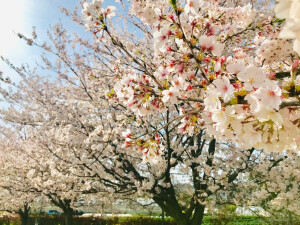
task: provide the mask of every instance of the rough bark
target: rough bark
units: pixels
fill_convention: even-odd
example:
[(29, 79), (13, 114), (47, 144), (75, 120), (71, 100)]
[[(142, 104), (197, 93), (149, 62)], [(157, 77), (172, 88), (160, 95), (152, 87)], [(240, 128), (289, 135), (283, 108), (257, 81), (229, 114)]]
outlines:
[(23, 208), (18, 211), (19, 216), (20, 214), (21, 221), (21, 225), (28, 225), (29, 220), (29, 216), (30, 208), (28, 205), (29, 204), (25, 204)]
[(73, 225), (73, 210), (71, 206), (71, 200), (67, 200), (69, 199), (65, 200), (60, 200), (60, 203), (61, 207), (59, 207), (63, 210), (64, 214), (65, 225)]
[(172, 188), (171, 188), (167, 190), (164, 190), (160, 195), (153, 198), (156, 203), (165, 211), (167, 215), (171, 216), (175, 220), (178, 225), (201, 225), (204, 217), (204, 214), (205, 206), (197, 202), (192, 204), (188, 210), (190, 211), (183, 211), (187, 209), (185, 209), (179, 205), (178, 201), (176, 198), (175, 194), (172, 190)]
[(63, 199), (63, 200), (59, 198), (55, 197), (51, 195), (48, 195), (48, 196), (51, 200), (52, 203), (56, 206), (63, 210), (64, 214), (64, 221), (65, 221), (64, 225), (73, 225), (73, 210), (71, 206), (71, 200), (67, 199)]
[[(201, 225), (204, 217), (205, 205), (201, 205), (193, 196), (190, 201), (190, 204), (188, 208), (183, 207), (179, 204), (173, 185), (167, 188), (162, 186), (159, 194), (157, 194), (153, 199), (165, 212), (175, 220), (178, 225)], [(207, 185), (202, 185), (198, 182), (200, 181), (199, 173), (192, 165), (193, 177), (193, 185), (196, 191), (207, 192)], [(215, 153), (216, 147), (216, 140), (212, 139), (209, 144), (208, 152), (210, 157), (208, 157), (206, 164), (212, 166), (213, 162), (213, 158)], [(193, 154), (201, 154), (203, 146), (202, 142), (198, 140), (199, 144), (198, 152), (193, 152)], [(172, 184), (168, 175), (164, 180)], [(205, 180), (206, 176), (204, 175), (201, 179)]]
[(197, 203), (196, 208), (195, 208), (193, 216), (191, 220), (190, 225), (201, 225), (203, 221), (204, 215), (205, 206), (203, 205), (199, 205), (201, 204)]
[(73, 210), (72, 208), (68, 206), (64, 211), (65, 223), (65, 225), (73, 225)]
[(196, 205), (191, 216), (184, 212), (181, 207), (177, 207), (179, 206), (177, 202), (168, 201), (168, 200), (163, 203), (162, 201), (158, 200), (159, 201), (155, 201), (160, 205), (160, 207), (164, 209), (166, 213), (174, 219), (178, 225), (201, 225), (204, 217), (204, 214), (205, 206), (198, 203)]

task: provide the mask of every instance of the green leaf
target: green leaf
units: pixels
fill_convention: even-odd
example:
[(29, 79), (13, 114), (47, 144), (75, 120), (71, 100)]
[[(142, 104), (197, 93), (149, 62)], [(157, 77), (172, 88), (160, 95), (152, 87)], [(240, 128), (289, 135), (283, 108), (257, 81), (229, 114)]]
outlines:
[(276, 23), (280, 24), (284, 22), (286, 20), (284, 19), (276, 18), (274, 21), (274, 23)]
[(169, 0), (169, 2), (172, 6), (174, 10), (177, 10), (177, 2), (176, 1), (178, 0)]

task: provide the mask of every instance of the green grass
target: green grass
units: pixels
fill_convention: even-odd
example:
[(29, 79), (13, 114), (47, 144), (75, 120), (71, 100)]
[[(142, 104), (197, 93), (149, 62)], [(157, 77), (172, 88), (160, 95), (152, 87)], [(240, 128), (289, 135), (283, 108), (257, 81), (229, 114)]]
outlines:
[[(161, 218), (152, 218), (149, 216), (133, 215), (135, 216), (129, 217), (109, 218), (105, 220), (98, 218), (77, 218), (79, 219), (74, 218), (74, 225), (90, 225), (94, 220), (99, 222), (95, 224), (116, 225), (161, 225)], [(262, 219), (252, 216), (234, 217), (230, 218), (222, 217), (217, 218), (215, 217), (205, 216), (203, 221), (203, 225), (267, 225), (272, 223), (265, 223)], [(62, 224), (63, 218), (61, 217), (45, 217), (44, 221), (40, 220), (42, 225), (48, 224), (46, 225), (55, 225)], [(176, 225), (173, 219), (169, 217), (165, 217), (165, 225)], [(0, 217), (0, 225), (19, 225), (18, 222), (8, 224), (7, 221), (3, 220), (2, 221)], [(34, 221), (35, 221), (36, 216), (31, 219), (30, 225)]]
[(223, 224), (230, 225), (266, 225), (269, 223), (264, 222), (264, 220), (258, 217), (252, 216), (243, 216), (231, 218), (212, 218), (208, 216), (204, 218), (203, 223), (205, 225), (219, 225)]
[[(258, 217), (252, 216), (243, 216), (232, 218), (233, 219), (227, 218), (216, 218), (208, 216), (205, 216), (202, 224), (205, 225), (232, 225), (268, 225), (268, 223), (264, 222), (264, 220)], [(118, 221), (122, 223), (122, 222), (129, 221), (137, 221), (142, 220), (147, 218), (156, 223), (162, 220), (161, 218), (150, 218), (150, 217), (146, 215), (140, 216), (142, 215), (133, 215), (133, 217), (122, 217), (118, 218)], [(174, 220), (170, 217), (165, 217), (165, 221), (168, 222), (173, 222)]]

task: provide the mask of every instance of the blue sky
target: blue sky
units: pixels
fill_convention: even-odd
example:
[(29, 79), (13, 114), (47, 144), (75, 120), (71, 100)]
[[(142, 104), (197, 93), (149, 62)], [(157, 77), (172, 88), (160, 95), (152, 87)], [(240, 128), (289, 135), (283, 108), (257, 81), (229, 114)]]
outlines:
[[(32, 31), (32, 26), (36, 26), (38, 35), (40, 42), (47, 40), (46, 32), (49, 27), (59, 22), (72, 30), (75, 29), (80, 32), (84, 33), (84, 30), (71, 21), (71, 19), (63, 15), (60, 11), (58, 7), (63, 7), (72, 9), (80, 2), (76, 0), (9, 0), (2, 2), (0, 10), (0, 26), (1, 30), (0, 43), (0, 55), (9, 58), (14, 64), (19, 65), (23, 63), (28, 63), (34, 65), (35, 61), (39, 61), (39, 57), (41, 53), (39, 49), (28, 46), (24, 41), (19, 39), (14, 32), (17, 33), (19, 32), (24, 34), (30, 36)], [(0, 62), (0, 71), (4, 72), (6, 76), (13, 76), (13, 74), (3, 62)]]
[[(72, 34), (74, 30), (81, 36), (89, 37), (90, 33), (85, 32), (83, 27), (80, 27), (71, 20), (71, 18), (67, 17), (60, 11), (59, 7), (71, 9), (79, 5), (80, 0), (3, 0), (0, 9), (0, 27), (1, 31), (0, 40), (0, 55), (10, 60), (14, 65), (18, 66), (23, 63), (27, 63), (32, 66), (34, 66), (36, 62), (40, 62), (41, 49), (28, 46), (24, 41), (19, 39), (16, 34), (19, 32), (24, 34), (29, 37), (31, 37), (32, 27), (35, 26), (38, 34), (38, 39), (41, 43), (47, 40), (46, 32), (50, 27), (59, 22), (61, 22)], [(3, 72), (5, 77), (8, 76), (13, 80), (17, 81), (16, 75), (10, 70), (6, 64), (0, 61), (0, 71)], [(109, 5), (116, 5), (115, 0), (104, 0), (103, 8)]]

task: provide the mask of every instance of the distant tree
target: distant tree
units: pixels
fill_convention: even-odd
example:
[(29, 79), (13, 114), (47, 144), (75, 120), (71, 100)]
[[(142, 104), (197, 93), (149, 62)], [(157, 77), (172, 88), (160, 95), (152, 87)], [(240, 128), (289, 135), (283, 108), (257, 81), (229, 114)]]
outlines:
[(21, 147), (16, 135), (10, 132), (7, 128), (4, 133), (1, 134), (0, 153), (0, 210), (19, 214), (21, 221), (21, 225), (28, 225), (29, 220), (29, 215), (31, 208), (32, 202), (37, 201), (41, 198), (41, 192), (38, 192), (32, 185), (31, 180), (27, 178), (28, 169), (28, 165), (31, 165), (33, 161), (29, 155), (24, 154)]

